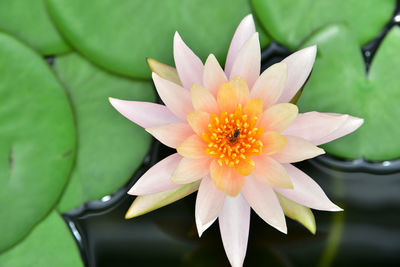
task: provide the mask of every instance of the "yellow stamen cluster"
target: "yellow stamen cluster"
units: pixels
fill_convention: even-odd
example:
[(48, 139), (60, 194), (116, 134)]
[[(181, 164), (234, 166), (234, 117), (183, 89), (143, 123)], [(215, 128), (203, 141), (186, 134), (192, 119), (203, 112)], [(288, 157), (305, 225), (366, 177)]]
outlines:
[(243, 113), (240, 103), (237, 108), (233, 113), (223, 112), (218, 116), (212, 113), (208, 127), (208, 132), (202, 133), (202, 137), (208, 144), (206, 152), (210, 157), (218, 158), (218, 164), (221, 166), (225, 165), (231, 167), (238, 165), (243, 161), (254, 165), (254, 162), (248, 157), (261, 154), (263, 145), (259, 138), (263, 132), (263, 126), (256, 127), (259, 118), (255, 116), (251, 117)]

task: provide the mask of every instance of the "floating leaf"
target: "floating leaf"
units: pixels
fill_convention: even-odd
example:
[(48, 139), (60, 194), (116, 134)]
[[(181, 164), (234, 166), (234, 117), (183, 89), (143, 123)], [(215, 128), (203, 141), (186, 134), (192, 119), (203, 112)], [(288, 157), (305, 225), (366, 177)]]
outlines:
[(0, 252), (22, 239), (38, 222), (44, 218), (53, 207), (58, 199), (68, 179), (75, 153), (75, 129), (71, 109), (64, 90), (45, 61), (33, 51), (9, 35), (0, 32), (0, 197), (0, 202), (2, 206), (0, 210)]
[[(193, 50), (205, 61), (208, 54), (214, 53), (223, 63), (235, 29), (242, 18), (251, 12), (248, 0), (233, 0), (229, 2), (209, 0), (193, 0), (189, 1), (173, 0), (119, 0), (116, 4), (116, 0), (68, 0), (47, 0), (49, 11), (60, 30), (72, 45), (89, 59), (108, 70), (121, 74), (139, 78), (150, 78), (150, 74), (146, 65), (145, 57), (151, 57), (169, 65), (173, 65), (172, 54), (172, 41), (174, 33), (177, 29), (182, 37)], [(261, 39), (264, 46), (268, 42), (264, 34)]]
[(25, 266), (36, 267), (51, 266), (64, 267), (68, 267), (72, 266), (76, 267), (83, 266), (78, 248), (72, 235), (67, 226), (61, 217), (57, 212), (53, 211), (41, 222), (37, 226), (24, 240), (14, 247), (2, 254), (0, 254), (0, 266), (25, 267)]
[(14, 0), (10, 1), (0, 1), (0, 29), (4, 30), (16, 36), (30, 45), (44, 55), (53, 55), (69, 51), (70, 49), (58, 32), (51, 20), (47, 12), (44, 0)]
[(365, 0), (361, 1), (357, 0), (288, 0), (251, 0), (255, 11), (266, 31), (275, 39), (280, 43), (287, 46), (292, 49), (296, 48), (307, 36), (322, 26), (332, 23), (340, 23), (345, 22), (350, 26), (360, 44), (364, 44), (377, 36), (388, 21), (392, 15), (395, 7), (396, 0)]
[(332, 112), (348, 114), (366, 119), (364, 125), (354, 133), (332, 142), (324, 146), (327, 152), (337, 156), (351, 159), (363, 157), (369, 160), (382, 161), (400, 157), (400, 125), (396, 122), (400, 115), (400, 107), (397, 102), (400, 97), (400, 78), (399, 74), (400, 58), (398, 51), (400, 44), (400, 30), (397, 26), (391, 30), (380, 45), (374, 57), (368, 74), (366, 75), (363, 59), (357, 41), (352, 33), (347, 30), (344, 26), (334, 25), (321, 30), (308, 40), (305, 45), (318, 44), (318, 53), (313, 72), (298, 103), (301, 112), (314, 110), (322, 112)]
[(109, 96), (123, 99), (143, 101), (155, 101), (155, 94), (152, 84), (148, 82), (132, 80), (113, 75), (96, 67), (76, 54), (68, 54), (55, 59), (55, 69), (57, 74), (69, 93), (76, 118), (78, 142), (76, 163), (69, 183), (59, 205), (59, 211), (66, 212), (88, 201), (99, 199), (104, 196), (113, 193), (126, 183), (141, 164), (149, 149), (151, 137), (146, 131), (120, 115), (111, 105), (108, 100)]

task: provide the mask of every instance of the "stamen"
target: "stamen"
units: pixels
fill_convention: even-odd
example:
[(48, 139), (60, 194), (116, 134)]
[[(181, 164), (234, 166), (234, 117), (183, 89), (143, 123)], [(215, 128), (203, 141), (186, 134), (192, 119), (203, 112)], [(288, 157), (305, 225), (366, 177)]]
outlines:
[(209, 117), (211, 122), (208, 126), (208, 132), (202, 133), (202, 139), (208, 142), (206, 152), (209, 156), (216, 158), (219, 165), (221, 166), (225, 165), (230, 167), (234, 167), (244, 161), (249, 164), (254, 166), (254, 162), (248, 157), (261, 154), (262, 150), (263, 144), (259, 138), (264, 131), (262, 127), (256, 127), (259, 118), (256, 116), (249, 118), (247, 114), (243, 114), (242, 106), (238, 104), (238, 108), (233, 113), (223, 112), (219, 115), (213, 114)]

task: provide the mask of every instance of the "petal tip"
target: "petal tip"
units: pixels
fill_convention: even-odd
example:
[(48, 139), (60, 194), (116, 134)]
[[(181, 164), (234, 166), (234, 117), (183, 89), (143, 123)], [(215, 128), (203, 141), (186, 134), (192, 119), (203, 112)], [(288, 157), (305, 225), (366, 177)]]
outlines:
[(108, 97), (108, 100), (112, 106), (116, 109), (118, 108), (116, 107), (121, 100), (116, 98), (110, 97)]
[(127, 194), (135, 196), (138, 194), (134, 191), (136, 191), (136, 188), (132, 187), (127, 193)]
[(125, 215), (124, 217), (126, 220), (131, 219), (135, 217), (136, 217), (136, 215), (132, 213), (131, 214), (129, 210), (128, 210)]
[(343, 209), (338, 206), (334, 204), (333, 204), (332, 208), (329, 209), (329, 211), (336, 212), (344, 211), (344, 209)]
[(318, 148), (317, 146), (319, 155), (325, 154), (326, 153), (325, 150), (319, 147)]

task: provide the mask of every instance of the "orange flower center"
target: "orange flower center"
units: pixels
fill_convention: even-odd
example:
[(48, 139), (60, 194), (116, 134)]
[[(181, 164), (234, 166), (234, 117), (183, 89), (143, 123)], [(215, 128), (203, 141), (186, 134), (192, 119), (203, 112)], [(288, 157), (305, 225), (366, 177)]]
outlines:
[(201, 136), (208, 143), (206, 153), (211, 157), (218, 159), (218, 164), (221, 166), (225, 165), (230, 167), (234, 167), (244, 162), (248, 163), (254, 166), (254, 162), (250, 158), (251, 156), (260, 155), (262, 151), (263, 143), (259, 139), (264, 130), (261, 126), (257, 127), (257, 123), (259, 120), (258, 116), (250, 116), (244, 112), (240, 103), (237, 108), (233, 113), (223, 112), (219, 115), (213, 114), (210, 115), (210, 122), (208, 125), (208, 132), (204, 132)]

